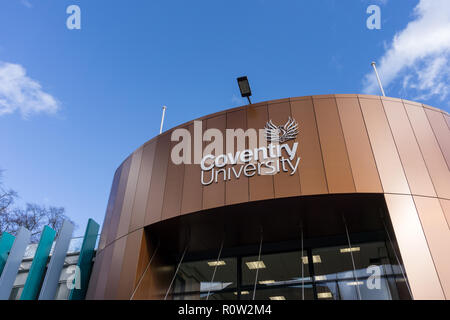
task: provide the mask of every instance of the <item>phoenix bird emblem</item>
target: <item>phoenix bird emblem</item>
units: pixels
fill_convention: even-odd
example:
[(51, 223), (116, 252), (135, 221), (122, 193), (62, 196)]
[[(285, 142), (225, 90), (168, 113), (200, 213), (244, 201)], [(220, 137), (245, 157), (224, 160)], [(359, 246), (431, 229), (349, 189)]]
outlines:
[(289, 140), (295, 139), (298, 133), (299, 133), (298, 128), (298, 124), (293, 118), (289, 117), (287, 122), (282, 126), (277, 126), (273, 124), (272, 120), (268, 121), (265, 127), (265, 136), (268, 142), (277, 142), (282, 143)]

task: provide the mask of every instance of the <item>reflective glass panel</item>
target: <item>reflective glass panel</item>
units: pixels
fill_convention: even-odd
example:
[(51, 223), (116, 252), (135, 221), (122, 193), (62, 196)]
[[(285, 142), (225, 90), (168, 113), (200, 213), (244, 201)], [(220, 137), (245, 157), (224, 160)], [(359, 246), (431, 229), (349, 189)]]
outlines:
[[(236, 287), (236, 258), (227, 258), (218, 260), (214, 259), (182, 263), (175, 279), (173, 293), (176, 294), (192, 292), (198, 292), (207, 294), (209, 292), (215, 292)], [(213, 283), (211, 281), (215, 268), (216, 270)]]

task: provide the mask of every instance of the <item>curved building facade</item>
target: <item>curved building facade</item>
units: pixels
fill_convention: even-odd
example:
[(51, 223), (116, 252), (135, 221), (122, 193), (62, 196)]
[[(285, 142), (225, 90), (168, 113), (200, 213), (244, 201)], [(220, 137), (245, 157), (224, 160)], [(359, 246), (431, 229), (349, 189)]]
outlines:
[[(304, 299), (450, 299), (450, 115), (444, 111), (419, 103), (393, 98), (362, 95), (323, 95), (274, 100), (222, 111), (176, 127), (150, 140), (130, 155), (117, 170), (115, 174), (94, 266), (86, 299), (269, 299), (273, 300)], [(245, 135), (240, 145), (236, 136), (228, 135), (230, 130)], [(256, 148), (252, 144), (252, 130), (258, 132)], [(223, 151), (211, 147), (212, 142), (223, 147)], [(174, 161), (174, 155), (182, 157), (184, 161)], [(186, 148), (180, 153), (181, 141)]]

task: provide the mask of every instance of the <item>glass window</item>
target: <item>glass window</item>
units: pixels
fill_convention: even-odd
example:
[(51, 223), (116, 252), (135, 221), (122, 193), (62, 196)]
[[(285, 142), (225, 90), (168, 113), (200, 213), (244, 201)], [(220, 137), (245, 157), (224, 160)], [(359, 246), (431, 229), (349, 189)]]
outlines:
[[(227, 258), (218, 260), (216, 259), (182, 263), (175, 279), (173, 293), (178, 294), (192, 292), (198, 292), (207, 294), (209, 292), (216, 292), (236, 287), (236, 273), (237, 267), (235, 258)], [(210, 282), (213, 278), (214, 273), (214, 281)], [(214, 270), (216, 270), (215, 275)]]
[(254, 285), (257, 269), (258, 271), (258, 285), (263, 286), (298, 284), (302, 282), (302, 264), (303, 266), (303, 275), (304, 281), (310, 281), (308, 263), (308, 258), (305, 253), (302, 256), (299, 251), (292, 252), (264, 255), (263, 254), (258, 262), (258, 256), (253, 256), (242, 258), (242, 281), (243, 285)]
[(312, 250), (313, 254), (321, 257), (321, 264), (314, 264), (315, 280), (318, 299), (369, 300), (385, 300), (398, 299), (397, 287), (392, 283), (395, 278), (402, 277), (401, 272), (391, 264), (388, 254), (387, 248), (385, 242), (371, 242), (373, 243), (354, 244), (350, 247), (347, 245), (314, 249)]
[[(350, 228), (348, 235), (341, 230), (342, 234), (336, 234), (332, 237), (320, 237), (306, 239), (303, 252), (299, 249), (300, 241), (292, 241), (280, 243), (263, 243), (261, 248), (257, 246), (236, 247), (235, 256), (217, 260), (217, 256), (198, 261), (186, 261), (181, 264), (171, 288), (171, 297), (175, 299), (198, 300), (206, 299), (215, 300), (251, 299), (288, 300), (314, 299), (319, 300), (393, 300), (410, 298), (407, 282), (401, 269), (399, 257), (393, 249), (395, 243), (386, 230), (352, 233)], [(231, 253), (231, 248), (227, 248), (227, 255)], [(259, 258), (258, 251), (263, 252)], [(193, 259), (187, 255), (186, 259)]]
[[(255, 299), (260, 300), (302, 300), (302, 295), (301, 284), (296, 286), (292, 286), (280, 288), (266, 288), (256, 291)], [(309, 300), (314, 299), (313, 289), (311, 284), (309, 285), (305, 285), (304, 296), (305, 296), (304, 300)], [(250, 295), (250, 299), (252, 298)]]
[[(284, 295), (284, 299), (302, 299), (303, 295), (307, 300), (309, 296), (313, 296), (312, 292), (311, 279), (309, 273), (309, 260), (305, 251), (303, 255), (299, 251), (262, 255), (260, 261), (257, 256), (252, 256), (243, 258), (241, 267), (242, 273), (242, 286), (246, 288), (243, 292), (247, 294), (241, 294), (241, 299), (252, 299), (257, 270), (258, 271), (256, 295), (255, 299), (267, 299), (274, 297), (273, 292), (280, 291), (279, 287), (284, 287), (291, 293)], [(313, 257), (313, 261), (317, 263), (317, 257)], [(302, 284), (306, 286), (302, 292)]]

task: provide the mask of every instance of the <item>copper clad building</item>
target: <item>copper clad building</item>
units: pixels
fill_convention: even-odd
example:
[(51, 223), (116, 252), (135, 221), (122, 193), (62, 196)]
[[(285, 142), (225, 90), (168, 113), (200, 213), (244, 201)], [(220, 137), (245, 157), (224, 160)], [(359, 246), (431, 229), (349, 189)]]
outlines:
[[(125, 160), (115, 173), (99, 246), (88, 290), (87, 299), (316, 299), (450, 299), (450, 115), (442, 110), (411, 101), (362, 95), (324, 95), (275, 100), (227, 110), (201, 118), (203, 131), (213, 127), (225, 133), (226, 129), (263, 129), (270, 119), (276, 125), (284, 124), (290, 117), (299, 123), (297, 138), (286, 142), (291, 148), (297, 143), (296, 156), (300, 161), (297, 169), (266, 175), (241, 176), (237, 178), (224, 179), (202, 186), (200, 164), (173, 164), (170, 151), (178, 142), (171, 142), (172, 129), (148, 141)], [(194, 123), (189, 122), (177, 128), (187, 128), (194, 136)]]

